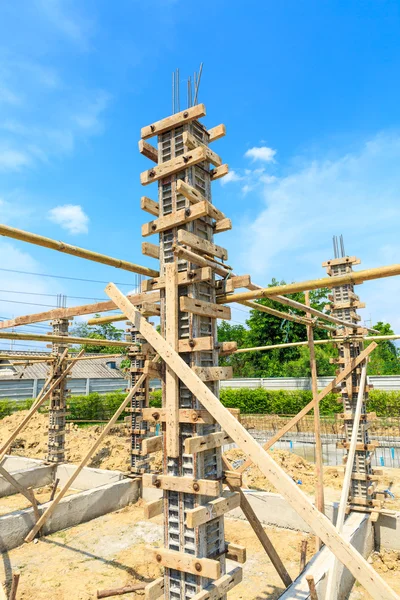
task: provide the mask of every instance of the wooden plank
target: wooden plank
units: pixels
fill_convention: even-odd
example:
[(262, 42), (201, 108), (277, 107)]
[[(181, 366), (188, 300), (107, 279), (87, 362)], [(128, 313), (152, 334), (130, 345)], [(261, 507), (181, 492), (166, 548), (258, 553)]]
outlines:
[(141, 307), (140, 309), (142, 314), (147, 317), (154, 316), (160, 316), (160, 306), (159, 304), (144, 302)]
[(205, 104), (198, 104), (198, 105), (191, 107), (160, 120), (142, 128), (141, 131), (141, 139), (147, 139), (164, 132), (180, 126), (184, 123), (187, 123), (205, 116), (206, 114)]
[(268, 479), (277, 490), (318, 536), (363, 586), (367, 588), (374, 600), (399, 600), (399, 597), (349, 542), (340, 535), (327, 517), (319, 512), (296, 484), (251, 435), (225, 408), (212, 392), (195, 374), (183, 360), (129, 302), (114, 284), (109, 284), (106, 289), (107, 293), (115, 302), (166, 363), (172, 368), (186, 386), (218, 422)]
[(149, 143), (143, 140), (139, 140), (138, 144), (139, 150), (140, 153), (149, 159), (156, 163), (158, 163), (158, 150), (153, 146)]
[(242, 567), (237, 567), (209, 585), (194, 596), (193, 596), (191, 600), (219, 600), (224, 597), (231, 590), (242, 581)]
[(147, 503), (144, 508), (144, 515), (145, 519), (149, 520), (160, 514), (162, 514), (163, 510), (163, 498), (161, 498), (154, 501), (150, 502)]
[(186, 438), (184, 444), (185, 449), (185, 453), (192, 454), (203, 451), (220, 447), (226, 444), (230, 444), (232, 441), (230, 437), (224, 432), (217, 432), (202, 436), (197, 436), (190, 438)]
[[(182, 423), (215, 424), (214, 418), (206, 410), (194, 409), (179, 409), (179, 422)], [(165, 409), (157, 408), (146, 408), (141, 411), (144, 420), (159, 422), (165, 422), (166, 418)]]
[(228, 560), (232, 560), (242, 564), (243, 564), (247, 561), (246, 549), (245, 547), (237, 544), (229, 543), (227, 545), (226, 557)]
[(242, 486), (243, 482), (242, 479), (242, 475), (236, 471), (224, 470), (223, 473), (223, 483), (229, 486)]
[(215, 579), (219, 578), (221, 569), (220, 562), (216, 560), (205, 558), (198, 558), (186, 553), (173, 551), (163, 548), (149, 548), (156, 561), (162, 566), (184, 572), (202, 576), (206, 578)]
[(214, 227), (214, 233), (221, 233), (232, 229), (232, 223), (231, 219), (227, 218), (226, 218), (219, 221), (217, 221)]
[(232, 510), (240, 506), (240, 494), (235, 492), (226, 497), (219, 498), (208, 503), (204, 506), (199, 506), (186, 512), (186, 526), (192, 529), (219, 517)]
[(211, 204), (205, 201), (186, 209), (181, 209), (170, 214), (142, 225), (142, 236), (145, 237), (162, 232), (171, 228), (180, 226), (199, 218), (209, 215)]
[(225, 281), (225, 293), (229, 293), (234, 291), (236, 289), (243, 288), (247, 288), (251, 283), (251, 278), (248, 274), (240, 276), (233, 276)]
[(207, 160), (215, 166), (221, 166), (222, 162), (221, 158), (213, 151), (205, 145), (193, 135), (189, 132), (184, 132), (182, 136), (184, 145), (188, 147), (188, 149), (193, 149), (199, 147), (205, 148), (206, 152)]
[(160, 213), (159, 208), (159, 203), (154, 201), (146, 196), (142, 196), (141, 199), (141, 209), (145, 211), (158, 217)]
[[(168, 457), (178, 458), (180, 453), (179, 426), (179, 380), (173, 371), (166, 365), (165, 377), (166, 397), (165, 407), (166, 411), (166, 453)], [(166, 318), (165, 339), (175, 351), (178, 347), (178, 334), (179, 328), (178, 311), (179, 313), (178, 302), (177, 267), (177, 263), (175, 262), (165, 264), (165, 277), (166, 281), (165, 294), (165, 304)]]
[[(105, 301), (89, 304), (66, 308), (53, 309), (53, 310), (15, 318), (5, 321), (0, 321), (0, 329), (12, 328), (18, 326), (62, 318), (69, 318), (75, 316), (92, 314), (115, 310), (117, 306), (111, 301)], [(159, 292), (156, 291), (148, 294), (146, 293), (133, 294), (128, 296), (131, 303), (136, 305), (140, 304), (144, 301), (157, 301), (161, 298)]]
[(164, 577), (161, 577), (148, 584), (145, 588), (145, 600), (158, 600), (164, 593)]
[(142, 478), (142, 482), (144, 487), (180, 492), (184, 493), (199, 494), (207, 496), (218, 496), (220, 492), (220, 487), (221, 485), (219, 481), (202, 479), (197, 479), (190, 477), (179, 477), (167, 475), (160, 475), (149, 473), (145, 473)]
[[(310, 363), (312, 395), (313, 399), (315, 447), (315, 459), (316, 480), (317, 478), (316, 487), (315, 502), (316, 506), (321, 513), (324, 513), (324, 494), (323, 471), (323, 456), (319, 405), (318, 396), (317, 366), (316, 361), (314, 341), (313, 325), (307, 325), (306, 327), (309, 350), (309, 357)], [(310, 299), (309, 292), (305, 291), (305, 305), (310, 309)], [(316, 537), (316, 547), (318, 551), (321, 547), (321, 540)], [(308, 310), (305, 315), (311, 319), (311, 314)]]
[(229, 307), (225, 307), (220, 305), (184, 296), (180, 298), (180, 310), (183, 312), (189, 312), (201, 316), (205, 316), (213, 318), (217, 318), (227, 320), (231, 319), (231, 311)]
[[(159, 245), (154, 244), (147, 242), (142, 242), (142, 254), (156, 259), (159, 259), (160, 255), (160, 249)], [(142, 286), (142, 291), (144, 291), (143, 288)], [(147, 281), (146, 279), (145, 282)]]
[(237, 342), (223, 342), (221, 343), (220, 344), (220, 356), (226, 356), (236, 352), (237, 350)]
[(228, 253), (226, 249), (200, 237), (194, 234), (183, 229), (178, 230), (178, 242), (189, 245), (192, 248), (200, 252), (205, 253), (209, 255), (218, 257), (223, 260), (228, 260)]
[(148, 185), (158, 180), (163, 179), (197, 164), (208, 160), (207, 155), (206, 147), (199, 147), (169, 160), (164, 162), (140, 174), (140, 180), (142, 185)]
[(181, 194), (191, 202), (195, 204), (201, 202), (208, 202), (213, 208), (213, 215), (209, 214), (218, 221), (225, 219), (225, 215), (209, 202), (207, 200), (200, 192), (182, 180), (178, 180), (176, 187), (177, 193)]
[[(90, 459), (94, 453), (101, 444), (103, 440), (108, 434), (110, 430), (128, 405), (138, 389), (142, 386), (146, 379), (146, 375), (142, 375), (126, 397), (105, 427), (102, 431), (98, 438), (86, 454), (50, 505), (45, 511), (36, 524), (26, 537), (24, 541), (29, 542), (33, 540), (36, 534), (41, 528), (54, 511), (56, 507)], [(154, 362), (158, 361), (158, 357), (154, 357)]]
[[(212, 268), (208, 266), (193, 270), (180, 272), (178, 274), (178, 285), (186, 285), (192, 283), (196, 283), (204, 281), (211, 281), (213, 276)], [(165, 277), (159, 277), (157, 278), (149, 279), (142, 281), (142, 292), (156, 290), (165, 288)], [(152, 246), (159, 247), (152, 244), (149, 244)], [(147, 244), (145, 241), (142, 245)]]
[(229, 170), (228, 164), (224, 164), (220, 166), (215, 168), (210, 171), (210, 175), (211, 181), (214, 181), (228, 174)]
[(232, 367), (205, 367), (195, 366), (191, 368), (202, 381), (209, 381), (228, 380), (233, 378), (233, 371)]
[(209, 137), (209, 141), (210, 143), (219, 139), (225, 136), (226, 134), (226, 128), (224, 124), (220, 124), (220, 125), (214, 127), (208, 130)]
[(215, 343), (213, 338), (210, 336), (203, 337), (186, 339), (180, 339), (178, 342), (178, 349), (179, 353), (199, 351), (207, 351), (214, 350)]
[[(346, 368), (341, 371), (339, 375), (318, 394), (318, 402), (320, 402), (342, 381), (351, 373), (353, 369), (357, 367), (378, 345), (373, 341), (357, 358), (352, 360)], [(312, 410), (315, 402), (312, 400), (294, 417), (285, 424), (263, 447), (266, 451), (270, 448), (300, 420)], [(251, 464), (251, 461), (247, 460), (238, 470), (242, 472), (248, 468)]]
[(163, 437), (164, 436), (161, 435), (157, 436), (146, 438), (142, 441), (142, 451), (143, 455), (149, 454), (155, 452), (162, 450)]
[(310, 593), (310, 597), (309, 595), (310, 600), (318, 600), (318, 597), (315, 584), (314, 577), (311, 575), (307, 575), (306, 578)]
[(201, 255), (193, 252), (187, 249), (182, 246), (174, 246), (174, 252), (175, 256), (185, 260), (189, 263), (195, 264), (199, 266), (211, 268), (214, 273), (225, 277), (229, 275), (230, 271), (228, 267), (224, 267), (220, 266), (220, 263), (216, 262)]

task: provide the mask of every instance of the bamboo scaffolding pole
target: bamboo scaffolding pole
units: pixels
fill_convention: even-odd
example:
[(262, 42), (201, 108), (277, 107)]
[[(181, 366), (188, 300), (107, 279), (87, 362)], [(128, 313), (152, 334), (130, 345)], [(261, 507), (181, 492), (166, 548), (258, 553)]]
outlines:
[(130, 593), (134, 593), (140, 590), (144, 590), (147, 584), (148, 583), (140, 583), (136, 584), (125, 586), (121, 588), (110, 589), (106, 590), (97, 590), (97, 599), (101, 599), (110, 597), (115, 596), (124, 595)]
[[(311, 378), (311, 384), (313, 400), (314, 422), (315, 448), (315, 463), (317, 483), (316, 488), (316, 508), (322, 513), (324, 513), (324, 495), (323, 472), (323, 457), (319, 407), (318, 394), (318, 390), (317, 369), (315, 352), (313, 327), (308, 324), (306, 328), (309, 347)], [(308, 290), (305, 293), (305, 301), (307, 308), (310, 306), (310, 296)], [(317, 536), (316, 543), (317, 550), (321, 548), (321, 541)], [(305, 313), (309, 316), (309, 312)]]
[(93, 325), (104, 324), (123, 321), (127, 321), (126, 316), (121, 313), (113, 315), (98, 317), (94, 317), (88, 320), (88, 325)]
[[(301, 346), (308, 346), (308, 341), (303, 341), (301, 342), (295, 342), (262, 346), (257, 347), (241, 348), (231, 353), (234, 354), (256, 351), (265, 351), (280, 348), (285, 348)], [(367, 336), (363, 336), (362, 339), (368, 341), (372, 341), (393, 340), (400, 339), (400, 334), (393, 334), (395, 335)], [(351, 341), (354, 337), (350, 336), (348, 337), (334, 337), (329, 339), (319, 340), (314, 340), (314, 345), (318, 345), (332, 343), (347, 341)], [(353, 339), (359, 339), (358, 337)]]
[[(63, 318), (71, 318), (75, 316), (96, 314), (102, 312), (112, 311), (117, 308), (112, 301), (104, 301), (95, 303), (65, 308), (59, 308), (48, 311), (16, 317), (12, 319), (0, 321), (0, 329), (5, 329), (23, 325)], [(154, 292), (138, 293), (127, 296), (132, 304), (141, 304), (144, 302), (157, 302), (160, 298), (160, 291), (152, 291)]]
[(81, 337), (64, 336), (41, 334), (22, 333), (10, 332), (0, 332), (0, 339), (24, 340), (46, 342), (67, 343), (68, 345), (75, 344), (95, 345), (102, 346), (109, 346), (128, 347), (132, 345), (131, 343), (117, 340), (113, 340)]
[(127, 299), (114, 284), (109, 284), (106, 289), (107, 293), (117, 304), (162, 359), (176, 374), (182, 382), (232, 439), (260, 469), (277, 490), (320, 538), (361, 584), (367, 587), (374, 600), (399, 600), (399, 596), (389, 586), (373, 569), (357, 550), (337, 532), (334, 526), (327, 517), (319, 512), (296, 484), (251, 435), (223, 405), (207, 386), (185, 362), (179, 355)]
[[(367, 371), (367, 361), (365, 361), (362, 367), (361, 376), (359, 384), (359, 389), (354, 417), (352, 432), (342, 487), (336, 523), (336, 528), (338, 533), (342, 533), (345, 520), (347, 506), (355, 456), (362, 410)], [(333, 564), (331, 570), (329, 568), (326, 591), (326, 600), (334, 600), (337, 596), (336, 592), (337, 582), (338, 561), (333, 556)]]
[[(52, 503), (46, 510), (24, 540), (28, 542), (32, 541), (37, 533), (43, 526), (54, 511), (56, 507), (87, 463), (124, 410), (136, 392), (142, 385), (147, 378), (147, 374), (143, 374), (138, 380), (105, 427), (99, 437), (86, 454), (73, 473), (69, 478)], [(156, 363), (159, 357), (157, 355), (151, 362)]]
[[(322, 390), (318, 395), (318, 404), (324, 398), (342, 381), (377, 347), (377, 344), (373, 342), (364, 350), (360, 353), (358, 357), (352, 360), (346, 368), (341, 371), (337, 377)], [(268, 450), (300, 420), (314, 408), (314, 398), (296, 415), (291, 419), (269, 440), (263, 445), (263, 450)], [(241, 473), (249, 467), (253, 463), (249, 458), (245, 463), (238, 468), (237, 472)]]
[[(25, 426), (36, 411), (45, 401), (49, 397), (52, 392), (65, 378), (71, 370), (74, 364), (70, 364), (60, 376), (54, 382), (42, 396), (39, 394), (38, 398), (32, 406), (25, 417), (6, 441), (0, 448), (0, 463), (1, 463), (10, 445)], [(81, 355), (84, 351), (82, 349), (80, 353)]]
[(123, 354), (120, 353), (116, 354), (108, 354), (91, 356), (89, 355), (85, 355), (81, 357), (74, 357), (70, 355), (67, 358), (68, 361), (72, 361), (75, 362), (79, 361), (96, 360), (102, 360), (112, 358), (119, 358), (125, 355)]
[(283, 295), (323, 288), (332, 288), (347, 284), (351, 284), (356, 285), (367, 281), (400, 275), (400, 263), (392, 265), (368, 269), (333, 277), (328, 277), (296, 283), (288, 284), (233, 294), (226, 294), (218, 297), (216, 302), (222, 304), (234, 302), (239, 302), (261, 298), (272, 298), (278, 295)]
[(150, 277), (155, 277), (159, 276), (158, 271), (120, 259), (117, 259), (104, 254), (99, 253), (49, 238), (36, 234), (8, 226), (0, 224), (0, 235), (44, 247), (81, 258), (110, 266)]

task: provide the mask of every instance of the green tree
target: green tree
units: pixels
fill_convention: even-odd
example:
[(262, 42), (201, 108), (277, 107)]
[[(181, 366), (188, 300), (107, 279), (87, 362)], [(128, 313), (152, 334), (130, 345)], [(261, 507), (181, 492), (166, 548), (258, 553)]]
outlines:
[[(396, 346), (392, 340), (377, 340), (378, 347), (371, 353), (368, 368), (368, 375), (396, 375), (400, 373), (400, 360), (399, 353)], [(393, 335), (394, 333), (390, 325), (381, 321), (372, 327), (377, 330), (378, 334), (368, 334), (371, 335)]]
[[(81, 322), (71, 329), (71, 336), (83, 337), (91, 339), (121, 340), (124, 333), (123, 330), (116, 327), (111, 323), (101, 324), (94, 326), (89, 326), (87, 322)], [(86, 353), (96, 353), (115, 354), (119, 353), (123, 354), (126, 350), (122, 347), (118, 346), (102, 346), (92, 345), (89, 343), (80, 345), (79, 350), (84, 349)], [(101, 315), (96, 315), (94, 316), (98, 317)]]
[[(248, 347), (247, 339), (248, 335), (248, 331), (244, 325), (232, 325), (226, 321), (222, 321), (218, 328), (218, 339), (219, 343), (233, 341), (237, 342), (238, 349)], [(253, 368), (248, 359), (248, 353), (239, 354), (233, 354), (225, 357), (221, 357), (219, 363), (222, 366), (233, 366), (234, 377), (253, 377)]]

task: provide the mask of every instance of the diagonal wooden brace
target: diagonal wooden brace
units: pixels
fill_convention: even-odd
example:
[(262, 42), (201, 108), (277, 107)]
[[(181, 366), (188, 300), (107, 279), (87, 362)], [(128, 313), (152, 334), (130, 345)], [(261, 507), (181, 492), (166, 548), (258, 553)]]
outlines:
[(375, 600), (400, 600), (400, 598), (367, 562), (354, 547), (341, 536), (326, 516), (320, 513), (286, 473), (229, 412), (212, 392), (197, 376), (179, 355), (153, 327), (148, 323), (114, 284), (110, 283), (106, 288), (106, 292), (109, 296), (152, 346), (168, 366), (181, 380), (218, 422), (221, 426), (248, 456), (293, 508), (323, 541), (338, 559), (369, 592)]

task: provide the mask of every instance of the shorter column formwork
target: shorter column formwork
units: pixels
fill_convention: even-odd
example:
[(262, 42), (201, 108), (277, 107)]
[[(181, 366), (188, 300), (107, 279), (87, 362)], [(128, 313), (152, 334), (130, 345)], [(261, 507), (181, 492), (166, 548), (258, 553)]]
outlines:
[[(67, 409), (66, 402), (67, 393), (66, 386), (66, 377), (60, 383), (52, 392), (50, 396), (49, 403), (48, 438), (48, 450), (47, 461), (54, 463), (61, 463), (65, 461), (65, 440), (66, 418)], [(61, 360), (61, 357), (67, 347), (67, 344), (59, 343), (52, 343), (52, 353), (57, 360), (52, 361), (50, 367), (51, 380), (50, 385), (62, 375), (68, 364), (66, 359)], [(54, 335), (58, 335), (68, 337), (69, 320), (66, 318), (54, 319), (51, 323)]]

